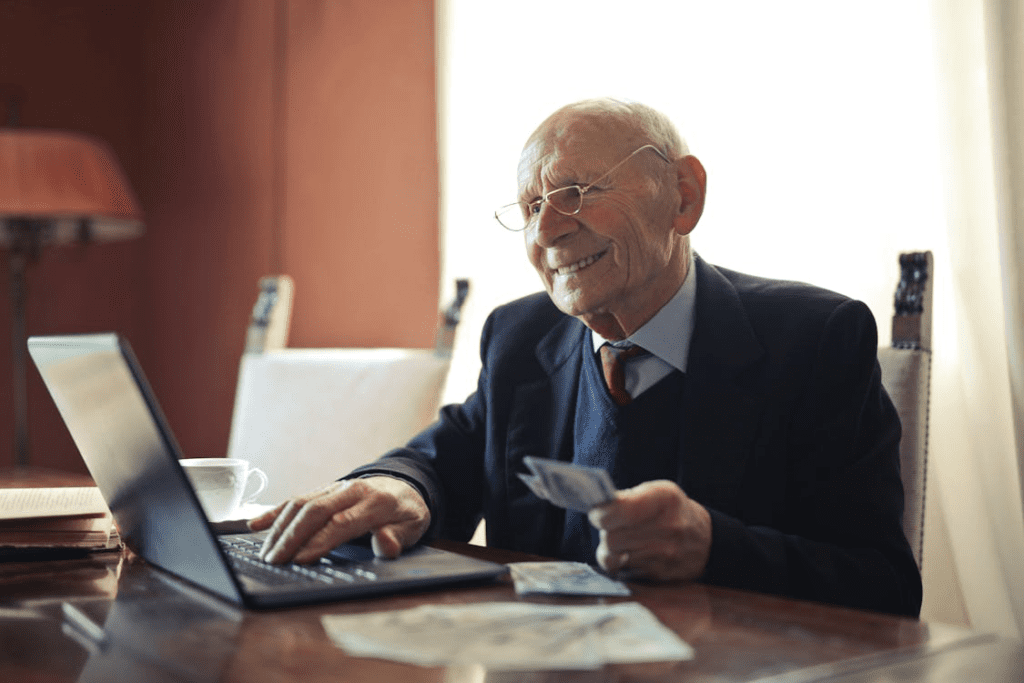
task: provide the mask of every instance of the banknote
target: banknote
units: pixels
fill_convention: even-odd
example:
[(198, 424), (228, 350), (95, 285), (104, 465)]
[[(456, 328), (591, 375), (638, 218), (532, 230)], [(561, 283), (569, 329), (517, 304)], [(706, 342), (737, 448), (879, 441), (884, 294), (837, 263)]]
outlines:
[[(495, 671), (515, 671), (519, 680), (529, 671), (598, 669), (607, 664), (674, 661), (694, 659), (694, 650), (663, 624), (650, 610), (635, 602), (573, 606), (520, 602), (487, 602), (457, 605), (421, 605), (410, 609), (354, 614), (323, 615), (321, 620), (324, 630), (335, 644), (353, 656), (377, 658), (432, 667), (437, 666), (480, 665), (487, 669), (487, 680), (491, 680)], [(551, 680), (550, 675), (525, 675), (525, 680)]]
[(547, 562), (518, 562), (509, 564), (517, 595), (577, 595), (600, 596), (630, 596), (630, 590), (625, 584), (602, 574), (589, 565), (577, 562), (551, 561)]
[(615, 495), (615, 487), (607, 471), (599, 468), (582, 466), (564, 462), (530, 456), (525, 456), (524, 461), (532, 474), (518, 473), (519, 478), (529, 487), (534, 494), (560, 507), (579, 512), (587, 512), (593, 507), (612, 501)]

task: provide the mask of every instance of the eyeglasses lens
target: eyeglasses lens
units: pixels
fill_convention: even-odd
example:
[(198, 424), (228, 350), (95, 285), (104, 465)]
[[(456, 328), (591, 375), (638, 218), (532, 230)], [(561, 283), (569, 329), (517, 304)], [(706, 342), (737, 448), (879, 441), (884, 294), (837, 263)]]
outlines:
[(574, 215), (579, 211), (582, 205), (582, 195), (578, 186), (571, 186), (558, 189), (548, 195), (548, 200), (554, 209), (560, 213), (567, 215)]

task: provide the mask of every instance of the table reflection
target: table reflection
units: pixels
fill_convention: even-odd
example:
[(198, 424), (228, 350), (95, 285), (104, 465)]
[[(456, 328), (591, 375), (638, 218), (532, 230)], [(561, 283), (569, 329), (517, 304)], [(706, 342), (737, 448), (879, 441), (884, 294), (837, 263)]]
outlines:
[(221, 679), (235, 649), (243, 618), (241, 611), (174, 578), (158, 572), (140, 572), (132, 570), (122, 580), (121, 589), (113, 601), (105, 604), (95, 602), (71, 603), (72, 607), (62, 612), (61, 632), (89, 653), (77, 681), (83, 683), (97, 683), (116, 680), (135, 681), (216, 681)]

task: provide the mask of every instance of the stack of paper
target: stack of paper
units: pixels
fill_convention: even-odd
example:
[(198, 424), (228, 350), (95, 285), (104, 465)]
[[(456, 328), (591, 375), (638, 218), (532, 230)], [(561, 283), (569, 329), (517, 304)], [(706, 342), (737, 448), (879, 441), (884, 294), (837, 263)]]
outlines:
[(20, 488), (0, 489), (0, 546), (11, 548), (104, 548), (111, 545), (112, 517), (97, 487), (70, 487), (66, 488)]

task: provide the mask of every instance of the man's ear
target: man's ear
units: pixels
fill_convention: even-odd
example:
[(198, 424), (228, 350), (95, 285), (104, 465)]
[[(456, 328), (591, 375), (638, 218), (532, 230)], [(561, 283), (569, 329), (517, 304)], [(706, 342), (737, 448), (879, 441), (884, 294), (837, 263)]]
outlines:
[(680, 203), (674, 223), (676, 232), (682, 235), (688, 235), (696, 226), (703, 212), (706, 188), (706, 171), (696, 156), (688, 155), (676, 161), (678, 185), (680, 196)]

